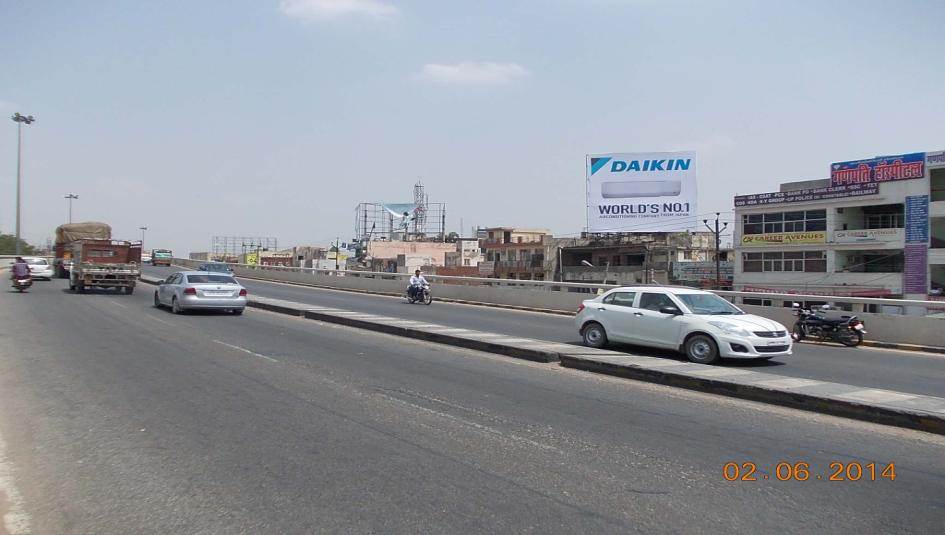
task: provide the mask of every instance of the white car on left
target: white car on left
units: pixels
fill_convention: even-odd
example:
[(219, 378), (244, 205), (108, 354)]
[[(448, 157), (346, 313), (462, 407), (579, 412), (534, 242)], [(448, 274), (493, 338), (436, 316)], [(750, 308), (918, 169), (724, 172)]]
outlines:
[(33, 279), (40, 279), (51, 280), (54, 276), (53, 266), (45, 258), (37, 257), (23, 257), (24, 261), (29, 265), (30, 274)]

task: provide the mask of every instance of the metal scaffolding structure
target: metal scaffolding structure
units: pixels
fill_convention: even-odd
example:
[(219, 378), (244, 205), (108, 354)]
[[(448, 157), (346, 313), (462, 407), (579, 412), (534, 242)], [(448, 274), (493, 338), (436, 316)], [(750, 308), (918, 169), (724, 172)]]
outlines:
[(274, 251), (278, 250), (278, 240), (274, 237), (255, 237), (233, 236), (213, 236), (211, 240), (210, 255), (210, 259), (214, 261), (238, 262), (242, 256), (248, 253), (257, 252), (263, 250)]
[(373, 240), (395, 241), (399, 240), (420, 241), (441, 241), (445, 239), (446, 203), (431, 203), (422, 183), (418, 181), (414, 186), (412, 203), (363, 202), (357, 205), (355, 217), (355, 238), (363, 243)]

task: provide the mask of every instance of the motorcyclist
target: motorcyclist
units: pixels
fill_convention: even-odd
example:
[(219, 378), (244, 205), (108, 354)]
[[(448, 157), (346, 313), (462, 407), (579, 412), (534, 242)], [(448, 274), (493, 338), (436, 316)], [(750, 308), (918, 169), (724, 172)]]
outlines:
[(15, 261), (11, 268), (11, 279), (15, 281), (21, 279), (26, 279), (30, 278), (30, 272), (29, 265), (24, 261), (22, 257), (16, 257)]
[(410, 279), (409, 283), (408, 292), (408, 296), (413, 299), (417, 298), (417, 293), (424, 287), (429, 284), (428, 283), (421, 273), (421, 270), (417, 269), (414, 274)]

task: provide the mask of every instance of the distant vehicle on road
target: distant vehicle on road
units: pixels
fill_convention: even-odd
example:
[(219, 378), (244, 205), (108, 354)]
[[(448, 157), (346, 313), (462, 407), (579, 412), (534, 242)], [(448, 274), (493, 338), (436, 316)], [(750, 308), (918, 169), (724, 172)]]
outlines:
[(203, 309), (227, 310), (236, 315), (242, 315), (247, 301), (247, 290), (230, 275), (215, 272), (201, 271), (185, 271), (175, 273), (160, 283), (154, 294), (154, 307), (168, 306), (176, 314), (181, 314), (188, 310)]
[(172, 257), (172, 251), (164, 249), (155, 249), (151, 251), (150, 259), (152, 266), (160, 266), (158, 265), (170, 266)]
[(726, 300), (712, 293), (692, 288), (642, 286), (617, 288), (582, 303), (575, 318), (575, 323), (586, 345), (601, 349), (611, 341), (672, 350), (685, 354), (690, 361), (705, 364), (715, 363), (719, 358), (764, 359), (792, 355), (792, 339), (786, 327), (777, 322), (758, 316), (747, 314)]
[(53, 267), (45, 258), (33, 257), (23, 257), (24, 260), (29, 266), (31, 276), (34, 280), (37, 279), (51, 280), (55, 275)]
[(197, 270), (217, 273), (221, 273), (232, 274), (233, 272), (232, 268), (228, 264), (222, 263), (204, 263), (199, 266)]

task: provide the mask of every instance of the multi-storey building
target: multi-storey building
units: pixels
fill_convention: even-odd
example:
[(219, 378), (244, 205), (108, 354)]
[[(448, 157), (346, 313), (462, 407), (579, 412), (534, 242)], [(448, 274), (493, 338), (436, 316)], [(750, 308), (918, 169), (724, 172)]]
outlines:
[(926, 298), (939, 294), (945, 282), (945, 151), (888, 156), (832, 164), (830, 179), (782, 184), (778, 192), (739, 196), (735, 198), (736, 230), (735, 287), (740, 290), (848, 296)]

